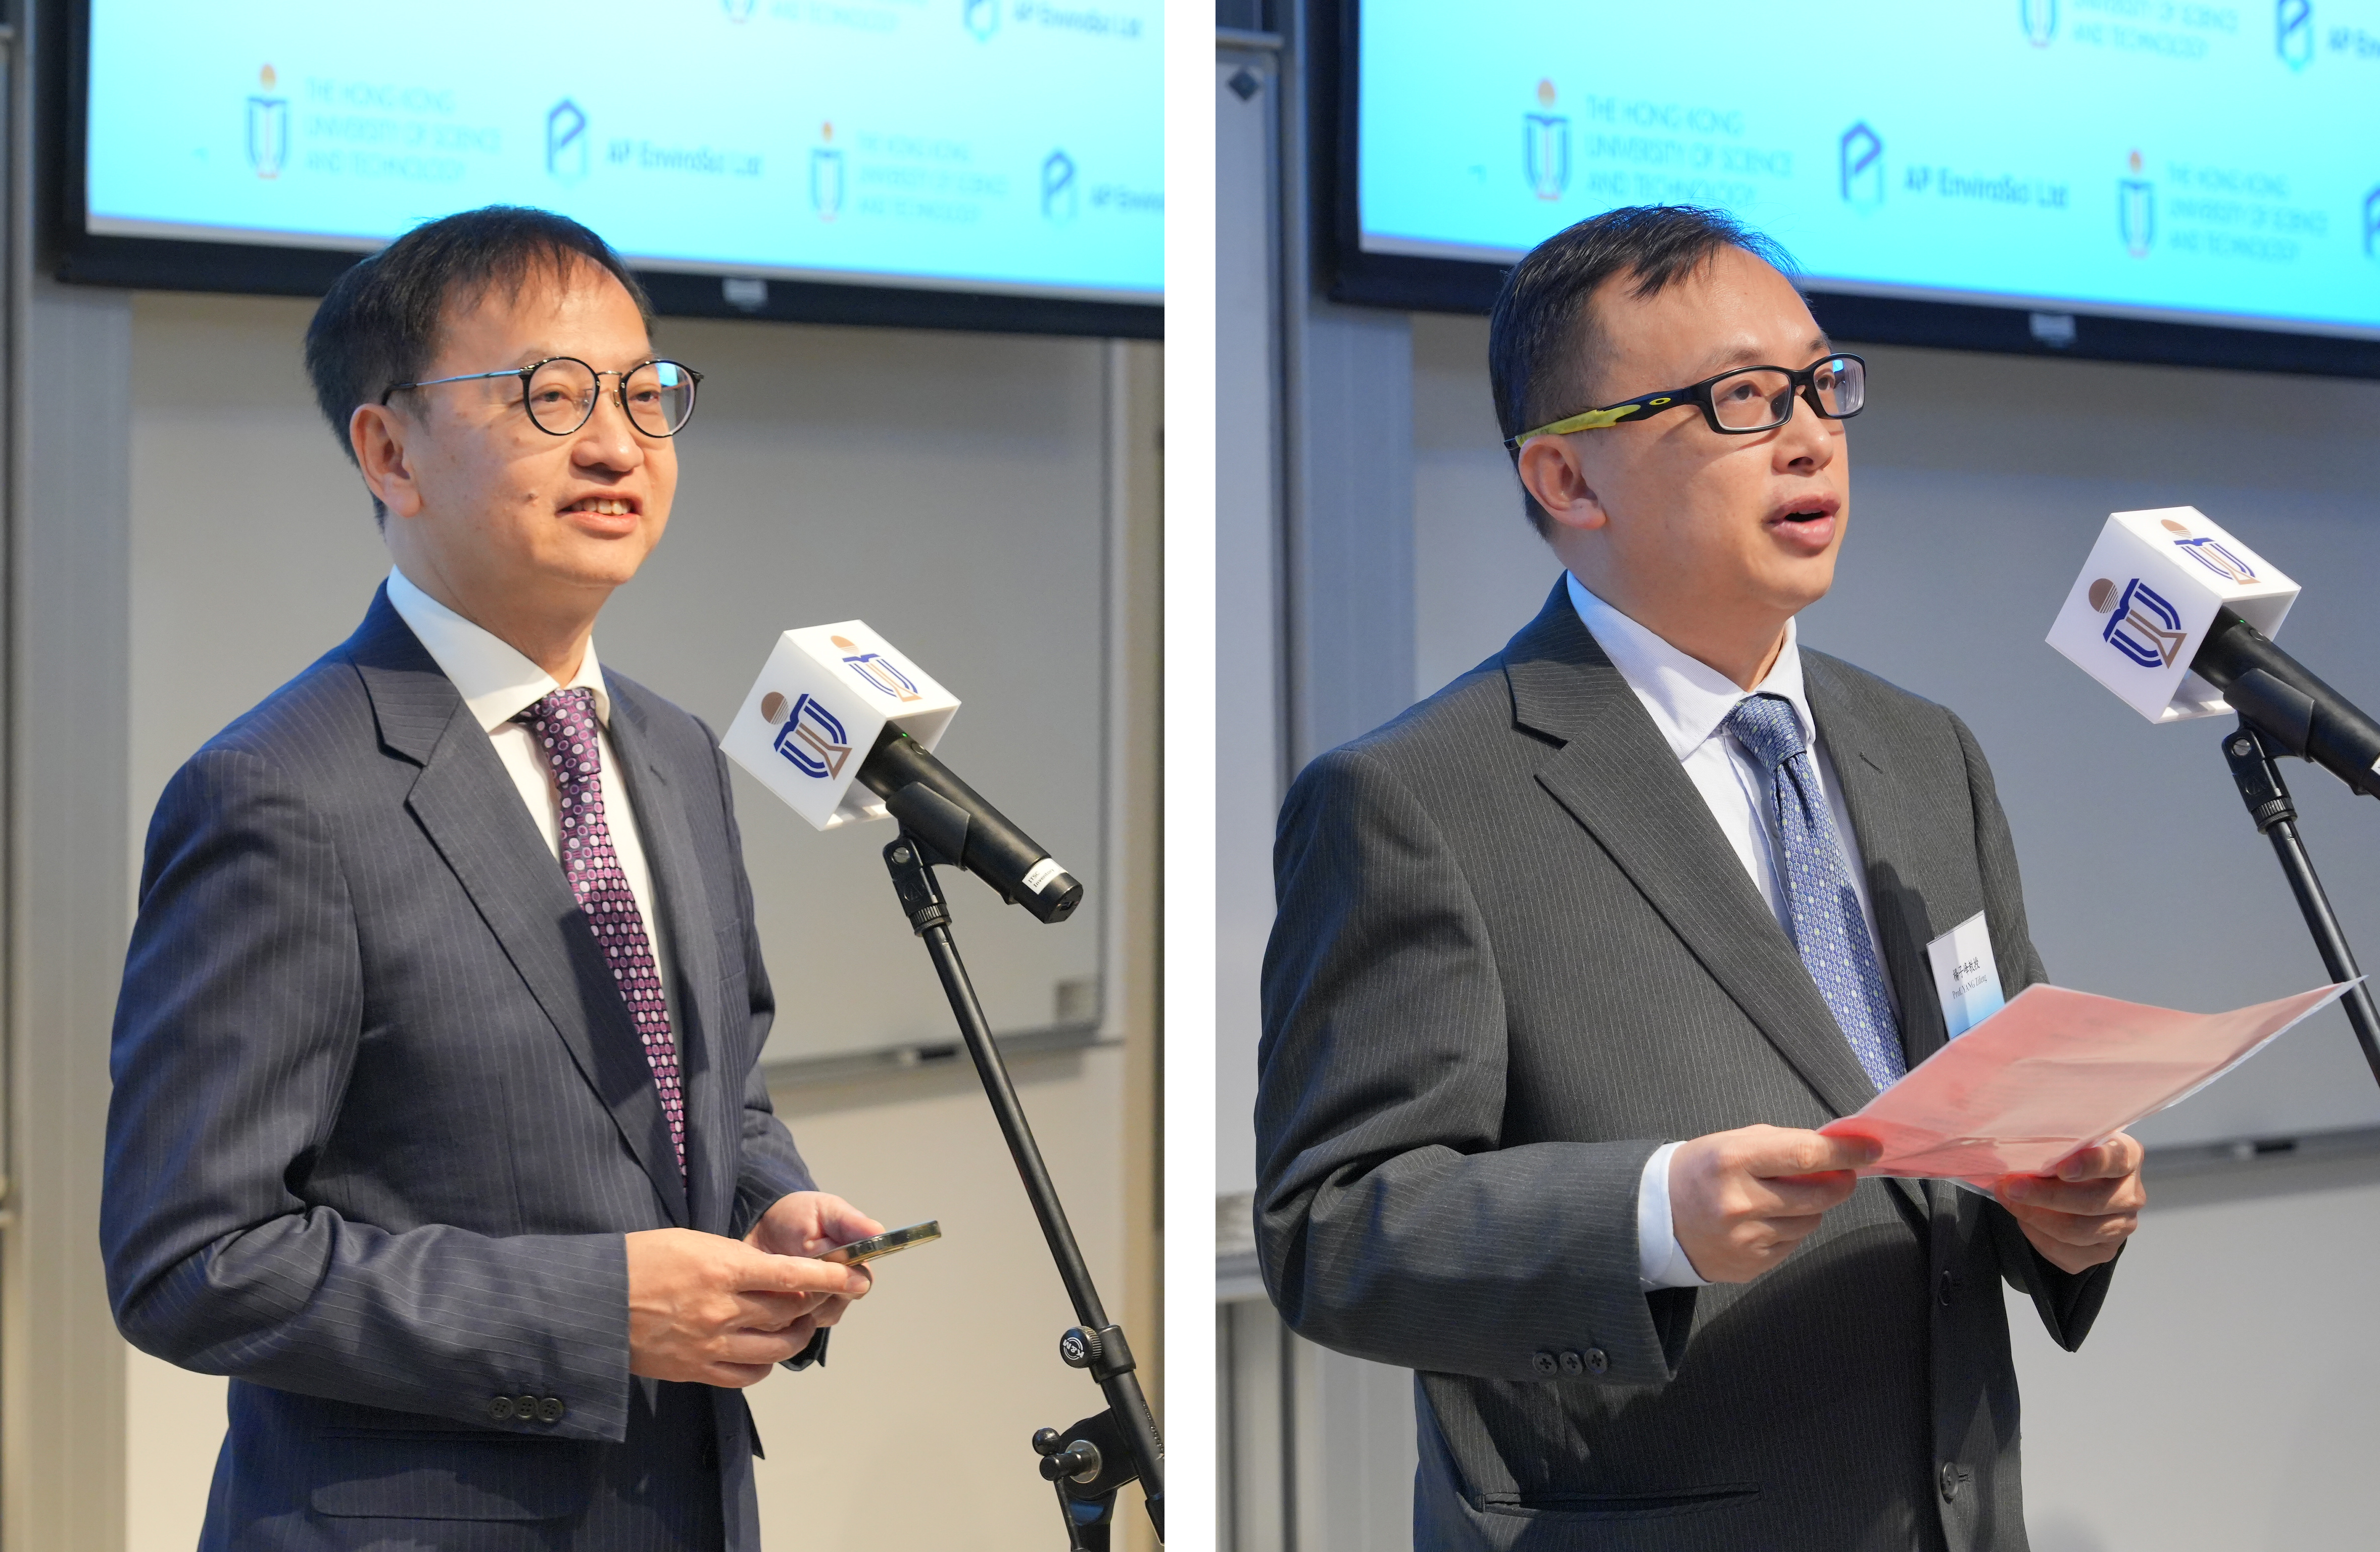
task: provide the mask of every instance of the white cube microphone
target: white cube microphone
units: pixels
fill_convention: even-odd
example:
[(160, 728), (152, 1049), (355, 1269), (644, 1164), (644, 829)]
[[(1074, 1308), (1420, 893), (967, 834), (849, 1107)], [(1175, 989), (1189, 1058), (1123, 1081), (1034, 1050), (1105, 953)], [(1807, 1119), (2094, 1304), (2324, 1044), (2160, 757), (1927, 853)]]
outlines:
[(890, 817), (881, 798), (856, 781), (862, 764), (889, 722), (930, 751), (938, 743), (962, 702), (858, 620), (783, 632), (722, 742), (722, 750), (816, 828), (824, 831), (847, 823)]
[(929, 860), (944, 860), (978, 875), (1044, 923), (1066, 920), (1081, 902), (1084, 888), (1062, 865), (931, 754), (961, 702), (860, 621), (783, 632), (721, 744), (724, 753), (819, 830), (892, 817), (923, 844)]
[(2232, 709), (2217, 687), (2191, 670), (2223, 610), (2228, 610), (2267, 637), (2278, 629), (2301, 590), (2294, 582), (2192, 506), (2111, 514), (2047, 637), (2047, 643), (2147, 719), (2158, 722), (2224, 714)]

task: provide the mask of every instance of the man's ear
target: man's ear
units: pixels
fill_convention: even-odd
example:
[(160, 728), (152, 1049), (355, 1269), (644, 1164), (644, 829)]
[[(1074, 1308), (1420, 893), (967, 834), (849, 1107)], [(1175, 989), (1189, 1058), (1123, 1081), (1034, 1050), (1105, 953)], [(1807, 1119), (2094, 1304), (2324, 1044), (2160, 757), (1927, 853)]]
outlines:
[(368, 403), (353, 410), (348, 426), (350, 446), (366, 484), (377, 500), (392, 514), (405, 518), (418, 515), (425, 503), (407, 456), (407, 439), (416, 429), (405, 415), (391, 406)]
[(1598, 529), (1609, 520), (1568, 437), (1540, 436), (1522, 447), (1517, 461), (1518, 475), (1531, 495), (1554, 522), (1566, 527), (1585, 531)]

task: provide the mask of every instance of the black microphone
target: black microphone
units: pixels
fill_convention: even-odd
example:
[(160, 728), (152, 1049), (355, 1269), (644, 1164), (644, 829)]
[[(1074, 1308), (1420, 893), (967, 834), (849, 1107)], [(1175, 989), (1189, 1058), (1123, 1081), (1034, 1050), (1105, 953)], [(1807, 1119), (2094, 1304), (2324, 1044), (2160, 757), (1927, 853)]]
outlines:
[(2229, 608), (2222, 608), (2189, 666), (2221, 693), (2229, 706), (2281, 748), (2325, 769), (2361, 793), (2380, 798), (2380, 725)]
[(894, 724), (887, 723), (857, 772), (857, 781), (882, 798), (890, 815), (944, 858), (986, 880), (1011, 903), (1020, 904), (1045, 924), (1064, 921), (1083, 899), (1084, 887), (1040, 846), (917, 741)]

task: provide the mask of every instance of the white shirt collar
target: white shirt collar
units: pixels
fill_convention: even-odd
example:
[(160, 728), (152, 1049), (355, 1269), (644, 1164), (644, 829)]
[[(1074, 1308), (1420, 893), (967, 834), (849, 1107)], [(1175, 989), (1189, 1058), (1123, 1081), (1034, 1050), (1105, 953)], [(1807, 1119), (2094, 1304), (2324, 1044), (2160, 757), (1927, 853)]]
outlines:
[(594, 691), (594, 709), (599, 721), (608, 727), (611, 703), (591, 637), (577, 670), (567, 685), (562, 685), (515, 648), (436, 600), (394, 566), (385, 584), (390, 602), (453, 684), (483, 730), (492, 734), (557, 688), (584, 687)]
[(1737, 705), (1751, 693), (1781, 696), (1793, 707), (1806, 743), (1815, 747), (1816, 727), (1806, 700), (1797, 645), (1797, 621), (1788, 620), (1784, 643), (1769, 673), (1753, 692), (1744, 691), (1723, 674), (1687, 654), (1591, 592), (1573, 576), (1566, 576), (1570, 597), (1579, 617), (1645, 707), (1676, 758), (1682, 761), (1716, 734)]

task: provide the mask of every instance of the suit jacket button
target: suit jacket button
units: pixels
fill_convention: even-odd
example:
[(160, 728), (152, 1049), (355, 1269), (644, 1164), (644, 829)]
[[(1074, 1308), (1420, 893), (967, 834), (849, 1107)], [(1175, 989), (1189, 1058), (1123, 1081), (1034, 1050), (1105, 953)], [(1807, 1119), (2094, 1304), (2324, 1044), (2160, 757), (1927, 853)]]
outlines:
[(1598, 1348), (1590, 1348), (1585, 1355), (1585, 1365), (1589, 1373), (1597, 1376), (1604, 1375), (1609, 1369), (1609, 1360), (1605, 1351)]
[(522, 1421), (531, 1421), (537, 1417), (540, 1399), (533, 1395), (522, 1395), (513, 1399), (514, 1414)]
[(488, 1406), (488, 1413), (492, 1420), (500, 1422), (508, 1421), (514, 1416), (515, 1405), (513, 1398), (500, 1395), (492, 1398)]
[(1940, 1274), (1938, 1288), (1939, 1302), (1943, 1307), (1950, 1307), (1954, 1303), (1959, 1280), (1952, 1269), (1946, 1267)]
[(565, 1413), (565, 1404), (557, 1397), (545, 1397), (539, 1401), (536, 1413), (539, 1422), (552, 1425), (561, 1420)]
[(1946, 1461), (1940, 1466), (1940, 1493), (1946, 1502), (1955, 1500), (1959, 1484), (1959, 1472), (1954, 1462)]
[(1550, 1376), (1557, 1372), (1559, 1365), (1555, 1356), (1551, 1352), (1540, 1351), (1534, 1354), (1532, 1361), (1533, 1367), (1540, 1376)]
[(1564, 1374), (1574, 1376), (1582, 1375), (1585, 1372), (1585, 1363), (1579, 1352), (1567, 1350), (1559, 1354), (1560, 1366)]

